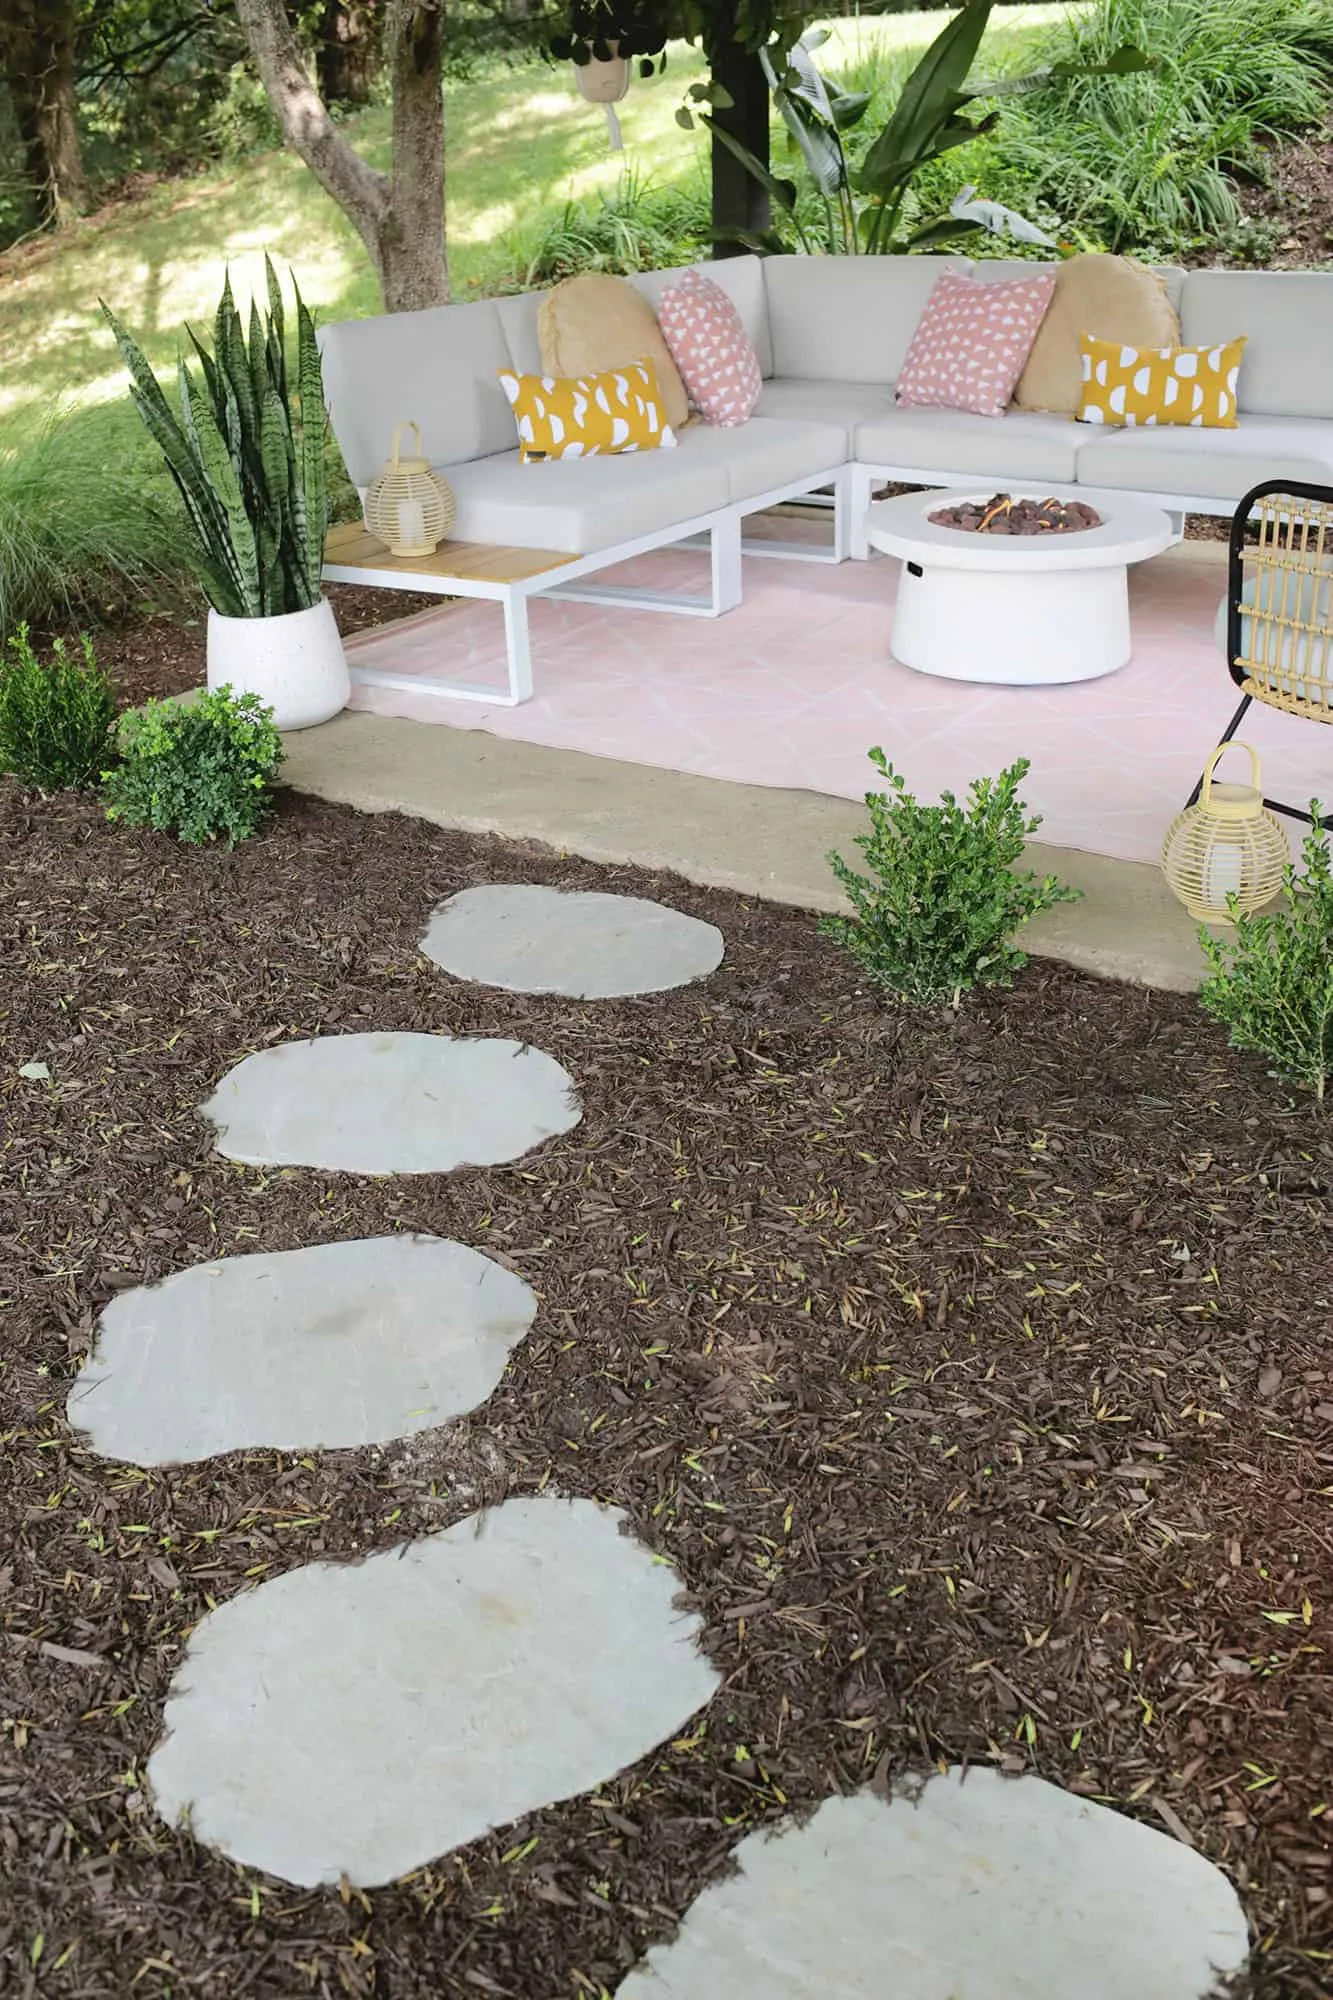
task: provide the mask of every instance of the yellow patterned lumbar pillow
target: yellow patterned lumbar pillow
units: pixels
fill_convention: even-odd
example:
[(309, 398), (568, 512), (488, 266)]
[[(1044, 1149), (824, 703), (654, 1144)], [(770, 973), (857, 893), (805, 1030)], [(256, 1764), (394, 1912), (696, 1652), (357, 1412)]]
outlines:
[(1077, 415), (1081, 422), (1123, 427), (1176, 425), (1215, 428), (1236, 428), (1237, 384), (1246, 338), (1220, 346), (1154, 349), (1124, 345), (1083, 334), (1080, 338), (1082, 393)]
[(675, 446), (676, 437), (665, 417), (657, 375), (651, 360), (646, 359), (599, 374), (568, 378), (528, 375), (499, 370), (499, 379), (515, 414), (522, 462), (638, 451)]

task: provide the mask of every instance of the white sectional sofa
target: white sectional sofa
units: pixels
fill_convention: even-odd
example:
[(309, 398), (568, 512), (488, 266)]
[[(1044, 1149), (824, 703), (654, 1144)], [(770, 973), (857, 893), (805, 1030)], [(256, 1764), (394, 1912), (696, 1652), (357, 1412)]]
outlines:
[[(689, 424), (673, 450), (521, 465), (511, 412), (496, 376), (501, 367), (539, 372), (536, 293), (329, 325), (320, 335), (331, 420), (353, 482), (363, 488), (383, 464), (395, 425), (409, 417), (420, 425), (426, 453), (454, 491), (459, 541), (565, 553), (570, 560), (508, 587), (469, 590), (444, 574), (429, 588), (503, 598), (509, 626), (510, 701), (532, 692), (525, 605), (532, 594), (575, 595), (716, 616), (740, 601), (743, 553), (836, 561), (868, 554), (863, 522), (872, 492), (880, 483), (1033, 485), (1134, 493), (1182, 520), (1186, 512), (1228, 515), (1251, 486), (1276, 477), (1333, 485), (1333, 273), (1166, 271), (1187, 346), (1247, 337), (1236, 430), (1144, 429), (1106, 432), (1061, 416), (1011, 410), (1002, 418), (894, 406), (893, 385), (931, 287), (946, 267), (998, 279), (1035, 266), (960, 258), (745, 256), (707, 266), (735, 303), (760, 358), (765, 384), (755, 416), (734, 430)], [(629, 556), (706, 536), (712, 544), (712, 582), (708, 598), (610, 587), (587, 579)], [(745, 515), (815, 493), (832, 500), (833, 532), (829, 545), (742, 542)], [(418, 589), (428, 580), (364, 566), (330, 566), (328, 576)], [(659, 271), (631, 280), (652, 301), (677, 273)], [(445, 689), (495, 700), (492, 690)]]

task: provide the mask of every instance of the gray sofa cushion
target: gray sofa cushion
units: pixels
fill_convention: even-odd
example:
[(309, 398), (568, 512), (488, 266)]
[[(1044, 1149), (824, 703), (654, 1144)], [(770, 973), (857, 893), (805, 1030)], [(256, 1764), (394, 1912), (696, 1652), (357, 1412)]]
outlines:
[[(1286, 586), (1286, 602), (1283, 601), (1283, 582), (1270, 575), (1262, 586), (1252, 575), (1242, 589), (1241, 605), (1253, 606), (1258, 591), (1263, 609), (1276, 609), (1312, 630), (1292, 632), (1263, 621), (1257, 643), (1261, 649), (1259, 660), (1254, 659), (1256, 640), (1253, 617), (1242, 616), (1240, 635), (1241, 656), (1254, 679), (1268, 687), (1324, 707), (1333, 706), (1333, 690), (1324, 679), (1328, 662), (1322, 633), (1333, 625), (1333, 557), (1316, 570), (1295, 577)], [(1228, 598), (1224, 595), (1218, 606), (1213, 629), (1214, 640), (1225, 659), (1228, 655)], [(1308, 688), (1303, 676), (1313, 663), (1317, 681)]]
[[(976, 274), (987, 278), (1004, 279), (1022, 278), (1039, 271), (1058, 268), (1052, 262), (1015, 258), (977, 259), (974, 267)], [(1149, 267), (1162, 282), (1169, 300), (1178, 312), (1186, 273), (1182, 266), (1153, 266)]]
[(1190, 271), (1185, 278), (1181, 302), (1182, 342), (1190, 346), (1217, 345), (1244, 335), (1248, 337), (1239, 379), (1238, 403), (1241, 414), (1333, 418), (1333, 272)]
[(773, 373), (773, 358), (762, 260), (754, 254), (713, 261), (705, 257), (693, 266), (633, 274), (629, 281), (647, 297), (656, 311), (662, 292), (679, 279), (684, 269), (695, 268), (714, 281), (727, 295), (735, 307), (759, 360), (762, 374), (767, 377)]
[(998, 419), (960, 411), (904, 408), (865, 419), (856, 427), (855, 454), (862, 463), (944, 474), (974, 474), (997, 480), (1073, 481), (1080, 428), (1066, 415), (1013, 411)]
[(425, 453), (432, 463), (445, 464), (506, 450), (515, 440), (514, 420), (496, 372), (511, 365), (509, 348), (495, 303), (486, 301), (330, 324), (319, 331), (325, 389), (334, 431), (353, 484), (365, 487), (389, 457), (395, 425), (409, 419), (420, 425)]
[(691, 463), (720, 468), (726, 476), (730, 501), (739, 502), (839, 468), (847, 458), (845, 432), (840, 426), (810, 422), (780, 421), (756, 417), (741, 426), (726, 428), (692, 424), (681, 433), (678, 449)]
[(764, 385), (756, 411), (757, 417), (784, 420), (809, 421), (836, 427), (841, 434), (843, 456), (851, 459), (856, 428), (866, 418), (887, 414), (892, 408), (892, 388), (882, 384), (846, 383), (775, 377)]
[(584, 553), (611, 547), (728, 506), (731, 496), (726, 466), (702, 453), (680, 448), (521, 464), (516, 450), (438, 469), (453, 491), (456, 503), (455, 536), (462, 540)]
[(1078, 438), (1077, 473), (1078, 483), (1236, 502), (1251, 488), (1269, 479), (1290, 478), (1320, 484), (1333, 483), (1333, 422), (1294, 417), (1242, 417), (1236, 429), (1197, 429), (1189, 426), (1128, 429), (1104, 435), (1099, 428), (1071, 424)]
[[(773, 360), (760, 258), (751, 255), (717, 262), (703, 260), (699, 265), (631, 275), (628, 281), (648, 299), (655, 312), (661, 293), (689, 268), (702, 269), (732, 300), (759, 358), (763, 375), (771, 375)], [(536, 319), (540, 302), (547, 294), (543, 290), (498, 298), (495, 303), (508, 343), (512, 364), (525, 372), (538, 373), (542, 365)]]
[(815, 380), (891, 384), (896, 378), (927, 299), (938, 277), (946, 270), (971, 271), (970, 261), (964, 258), (787, 255), (767, 258), (763, 266), (776, 376)]
[(497, 297), (494, 303), (508, 346), (509, 364), (524, 373), (539, 374), (542, 368), (537, 322), (540, 303), (547, 295), (544, 290)]
[(692, 424), (680, 434), (676, 448), (522, 465), (515, 451), (438, 469), (454, 491), (457, 511), (454, 533), (460, 539), (585, 553), (621, 543), (838, 468), (846, 456), (842, 432), (833, 426), (754, 419), (731, 430)]

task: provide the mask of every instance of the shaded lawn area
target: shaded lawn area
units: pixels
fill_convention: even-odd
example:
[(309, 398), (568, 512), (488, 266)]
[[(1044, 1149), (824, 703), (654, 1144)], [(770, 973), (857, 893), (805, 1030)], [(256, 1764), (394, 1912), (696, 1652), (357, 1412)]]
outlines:
[[(803, 912), (293, 799), (269, 832), (232, 856), (111, 830), (91, 802), (37, 802), (0, 788), (0, 1040), (4, 1727), (0, 1767), (0, 1954), (22, 1994), (322, 1997), (595, 1996), (672, 1925), (746, 1832), (867, 1782), (966, 1758), (1039, 1773), (1193, 1841), (1238, 1883), (1260, 1945), (1256, 1993), (1313, 1996), (1328, 1992), (1333, 1728), (1329, 1589), (1333, 1435), (1328, 1126), (1226, 1048), (1192, 1002), (1040, 968), (951, 1027), (909, 1022), (875, 1001)], [(210, 1606), (312, 1557), (348, 1560), (541, 1486), (618, 1503), (693, 1594), (724, 1689), (692, 1729), (594, 1793), (542, 1811), (373, 1895), (304, 1892), (234, 1867), (156, 1820), (141, 1780), (185, 1636)], [(222, 1254), (281, 1249), (398, 1229), (457, 1236), (520, 1272), (540, 1294), (539, 1319), (492, 1398), (469, 1418), (384, 1450), (244, 1455), (151, 1474), (102, 1462), (70, 1439), (62, 1405), (101, 1308), (116, 1292)], [(565, 1063), (584, 1094), (583, 1124), (513, 1166), (399, 1180), (250, 1169), (216, 1158), (195, 1109), (243, 1054), (278, 1040), (372, 1028), (517, 1034)], [(658, 894), (724, 929), (726, 963), (702, 986), (642, 1000), (580, 1006), (456, 984), (416, 954), (428, 911), (457, 888), (512, 878)]]
[[(96, 308), (104, 297), (132, 327), (154, 367), (171, 369), (185, 320), (208, 326), (228, 267), (239, 296), (263, 290), (263, 253), (294, 267), (309, 303), (327, 320), (379, 311), (377, 289), (364, 248), (351, 226), (295, 155), (277, 151), (223, 167), (108, 208), (68, 236), (0, 257), (0, 424), (7, 444), (60, 398), (118, 396), (123, 379), (113, 344)], [(635, 83), (621, 110), (626, 150), (610, 152), (602, 113), (580, 99), (566, 67), (536, 62), (497, 70), (447, 88), (447, 177), (450, 260), (455, 296), (486, 289), (524, 267), (540, 234), (569, 201), (612, 189), (627, 169), (647, 188), (705, 185), (704, 137), (680, 130), (674, 118), (689, 83), (702, 73), (697, 51), (673, 47), (666, 74)], [(940, 14), (911, 14), (833, 24), (833, 40), (820, 60), (886, 92), (941, 29)], [(1002, 69), (1030, 52), (1062, 6), (1042, 5), (1000, 10), (983, 47), (982, 63)], [(349, 122), (349, 137), (375, 166), (389, 166), (389, 114), (377, 109)]]

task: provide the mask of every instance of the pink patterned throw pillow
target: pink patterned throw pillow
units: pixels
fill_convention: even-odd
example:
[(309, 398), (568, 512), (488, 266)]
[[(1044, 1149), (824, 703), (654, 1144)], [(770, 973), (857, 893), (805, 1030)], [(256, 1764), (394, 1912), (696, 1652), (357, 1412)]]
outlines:
[(658, 305), (659, 325), (693, 406), (710, 426), (734, 427), (745, 423), (754, 410), (762, 388), (761, 367), (737, 310), (720, 285), (692, 268), (662, 294)]
[(1019, 280), (990, 282), (950, 271), (941, 275), (932, 289), (906, 355), (896, 387), (897, 404), (964, 410), (996, 418), (1004, 414), (1054, 293), (1055, 274), (1047, 270)]

